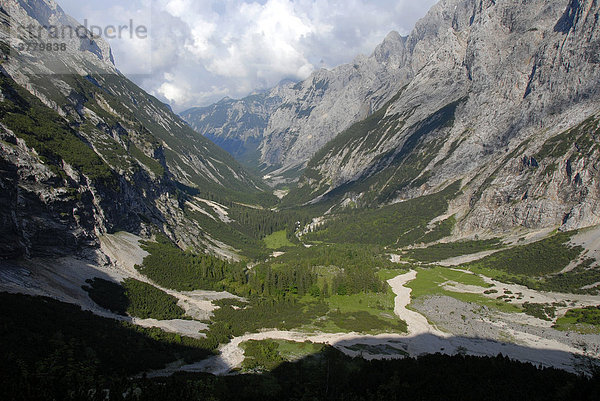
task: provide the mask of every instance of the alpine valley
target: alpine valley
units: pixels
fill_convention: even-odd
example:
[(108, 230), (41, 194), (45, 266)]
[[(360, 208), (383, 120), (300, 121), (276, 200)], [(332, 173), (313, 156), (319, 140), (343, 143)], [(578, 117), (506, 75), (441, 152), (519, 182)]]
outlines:
[(79, 27), (54, 0), (1, 0), (0, 15), (0, 400), (278, 400), (481, 399), (598, 400), (600, 383), (600, 5), (597, 0), (440, 0), (406, 37), (392, 31), (370, 56), (357, 56), (352, 63), (318, 71), (302, 82), (283, 81), (272, 89), (176, 114), (117, 70), (109, 44), (90, 33), (67, 38), (63, 52), (31, 51), (22, 41), (41, 32), (51, 40), (47, 27)]

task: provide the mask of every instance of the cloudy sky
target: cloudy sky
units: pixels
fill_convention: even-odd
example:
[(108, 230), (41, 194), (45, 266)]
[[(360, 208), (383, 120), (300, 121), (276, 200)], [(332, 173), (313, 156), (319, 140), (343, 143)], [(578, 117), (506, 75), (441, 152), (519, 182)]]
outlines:
[(119, 38), (109, 39), (118, 68), (147, 91), (168, 103), (178, 112), (192, 106), (210, 104), (226, 96), (240, 98), (255, 90), (271, 88), (283, 79), (301, 80), (309, 76), (315, 69), (332, 67), (349, 62), (358, 54), (370, 54), (392, 29), (404, 35), (409, 33), (417, 20), (423, 16), (437, 0), (174, 0), (57, 0), (63, 9), (82, 23), (86, 20), (88, 27), (95, 26), (103, 29), (121, 25), (131, 26), (138, 34), (132, 34), (129, 29), (123, 30)]

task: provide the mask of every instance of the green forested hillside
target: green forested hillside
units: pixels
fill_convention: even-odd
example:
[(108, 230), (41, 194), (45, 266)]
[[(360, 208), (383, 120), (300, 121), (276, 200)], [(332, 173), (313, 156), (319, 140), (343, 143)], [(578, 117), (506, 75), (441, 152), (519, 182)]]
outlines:
[(454, 224), (454, 219), (450, 218), (439, 223), (432, 229), (427, 227), (431, 220), (445, 212), (448, 206), (448, 201), (454, 197), (460, 188), (460, 183), (456, 182), (438, 193), (413, 199), (387, 206), (370, 209), (353, 209), (335, 214), (327, 219), (326, 223), (315, 231), (306, 235), (307, 240), (341, 243), (351, 243), (374, 244), (385, 246), (404, 246), (421, 242), (433, 242), (450, 234)]

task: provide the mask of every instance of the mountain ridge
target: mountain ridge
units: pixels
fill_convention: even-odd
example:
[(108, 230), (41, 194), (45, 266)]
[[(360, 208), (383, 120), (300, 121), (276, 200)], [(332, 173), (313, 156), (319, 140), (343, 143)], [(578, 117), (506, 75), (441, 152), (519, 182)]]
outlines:
[[(459, 178), (463, 179), (463, 192), (450, 208), (457, 213), (459, 232), (475, 232), (488, 229), (509, 230), (519, 226), (534, 228), (554, 226), (570, 229), (599, 224), (598, 216), (594, 211), (598, 203), (597, 152), (594, 139), (598, 128), (599, 95), (596, 84), (599, 75), (598, 62), (590, 56), (597, 47), (598, 37), (594, 22), (599, 10), (594, 2), (563, 3), (539, 1), (529, 10), (511, 11), (512, 2), (493, 3), (466, 1), (439, 2), (417, 26), (406, 42), (417, 51), (411, 57), (416, 76), (379, 113), (378, 120), (369, 124), (365, 121), (356, 124), (320, 150), (309, 163), (290, 202), (297, 200), (316, 202), (329, 194), (345, 193), (346, 198), (363, 205), (387, 203), (392, 203), (434, 192)], [(575, 137), (591, 146), (589, 153), (577, 148), (561, 147), (563, 153), (539, 152), (555, 138), (565, 137), (580, 131)], [(574, 22), (567, 34), (556, 28), (570, 15)], [(431, 26), (436, 27), (429, 42), (419, 39)], [(439, 124), (433, 123), (449, 106), (454, 110)], [(430, 55), (426, 64), (421, 54)], [(344, 203), (343, 194), (337, 201)]]
[[(270, 189), (223, 150), (193, 130), (162, 103), (119, 74), (101, 42), (83, 48), (77, 39), (67, 43), (68, 52), (51, 57), (24, 50), (6, 31), (13, 28), (29, 30), (29, 5), (42, 22), (58, 10), (53, 0), (11, 0), (18, 13), (0, 11), (0, 291), (2, 311), (0, 365), (0, 389), (16, 399), (170, 399), (182, 394), (195, 398), (229, 398), (228, 384), (243, 383), (249, 390), (245, 398), (307, 398), (307, 387), (316, 398), (378, 398), (406, 393), (464, 400), (466, 385), (475, 399), (513, 397), (515, 387), (539, 397), (593, 398), (600, 361), (600, 224), (599, 220), (600, 119), (597, 48), (598, 1), (447, 0), (437, 4), (406, 39), (393, 32), (374, 53), (334, 72), (320, 70), (308, 81), (279, 85), (280, 98), (262, 92), (244, 100), (225, 99), (201, 112), (207, 126), (218, 130), (240, 154), (256, 153), (245, 161), (273, 177), (271, 183), (299, 181), (289, 189), (279, 188), (277, 202)], [(434, 364), (451, 386), (449, 393), (424, 372)], [(406, 367), (428, 364), (411, 379)], [(496, 382), (500, 395), (477, 383)], [(257, 124), (243, 116), (263, 113)], [(279, 124), (271, 137), (255, 127), (269, 130)], [(365, 390), (365, 373), (375, 382)], [(264, 105), (269, 98), (275, 119)], [(241, 132), (252, 140), (234, 139)]]
[[(98, 247), (98, 235), (119, 230), (148, 234), (157, 227), (183, 246), (220, 251), (201, 224), (185, 214), (185, 200), (197, 194), (218, 194), (224, 198), (243, 200), (263, 198), (264, 183), (245, 170), (227, 153), (207, 139), (200, 137), (164, 104), (146, 93), (118, 72), (113, 62), (110, 47), (100, 38), (88, 36), (63, 38), (67, 50), (58, 52), (31, 52), (19, 50), (20, 35), (29, 35), (28, 31), (48, 22), (58, 27), (79, 25), (52, 0), (7, 0), (1, 12), (3, 53), (6, 59), (0, 66), (2, 77), (2, 157), (8, 171), (17, 171), (10, 177), (2, 175), (6, 206), (2, 211), (3, 241), (13, 244), (5, 254), (23, 253), (32, 256), (36, 254), (36, 243), (41, 250), (54, 248), (59, 252), (74, 252), (83, 244)], [(63, 251), (52, 243), (60, 238), (75, 238)], [(45, 216), (40, 218), (30, 210), (36, 210)], [(31, 159), (30, 154), (35, 154), (38, 160)], [(32, 167), (29, 174), (24, 166)]]
[[(571, 229), (600, 223), (594, 209), (598, 202), (598, 183), (593, 172), (598, 156), (592, 152), (583, 158), (569, 151), (545, 162), (556, 166), (554, 175), (543, 176), (544, 166), (535, 173), (539, 148), (553, 136), (571, 132), (590, 118), (596, 120), (600, 107), (596, 85), (599, 76), (597, 55), (598, 39), (594, 25), (598, 10), (595, 2), (538, 1), (518, 10), (514, 1), (443, 0), (437, 3), (405, 38), (392, 31), (369, 57), (358, 56), (354, 63), (316, 72), (305, 81), (275, 90), (270, 112), (261, 108), (260, 123), (251, 127), (229, 125), (227, 118), (217, 122), (205, 109), (183, 117), (195, 128), (266, 174), (272, 185), (283, 185), (301, 179), (284, 204), (288, 206), (322, 200), (324, 195), (347, 191), (347, 197), (338, 199), (340, 205), (351, 199), (365, 206), (396, 202), (432, 193), (461, 177), (466, 193), (452, 204), (461, 219), (457, 227), (460, 232), (475, 232), (480, 229), (554, 226)], [(252, 139), (249, 153), (235, 153), (242, 147), (235, 138)], [(521, 177), (502, 190), (501, 183), (518, 170)], [(237, 117), (249, 119), (254, 115), (252, 109), (237, 109)], [(222, 116), (237, 108), (233, 101), (221, 109)], [(525, 184), (529, 178), (538, 192), (532, 197)], [(566, 175), (567, 166), (578, 165), (580, 170)], [(576, 176), (579, 187), (573, 187), (570, 180)], [(447, 121), (437, 125), (434, 120), (444, 117)], [(377, 122), (372, 119), (378, 113), (384, 113)], [(345, 140), (350, 144), (334, 148)], [(346, 108), (336, 106), (338, 99)], [(357, 131), (351, 139), (348, 131)], [(488, 204), (499, 204), (491, 210)]]

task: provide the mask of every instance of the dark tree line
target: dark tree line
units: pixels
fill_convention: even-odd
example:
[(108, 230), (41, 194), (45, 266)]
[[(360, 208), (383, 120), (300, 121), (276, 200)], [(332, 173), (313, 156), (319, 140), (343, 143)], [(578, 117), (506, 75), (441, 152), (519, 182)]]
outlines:
[(183, 251), (175, 245), (166, 237), (159, 235), (156, 242), (145, 242), (143, 248), (150, 253), (143, 261), (142, 266), (137, 266), (138, 270), (163, 287), (184, 291), (200, 289), (213, 290), (222, 290), (227, 288), (227, 282), (246, 282), (245, 268), (243, 264), (227, 262), (209, 254), (198, 254)]
[(296, 241), (295, 233), (298, 228), (303, 227), (311, 221), (312, 219), (309, 213), (298, 210), (292, 210), (276, 211), (265, 209), (256, 209), (240, 206), (234, 203), (230, 203), (229, 213), (231, 218), (235, 220), (239, 225), (241, 231), (250, 236), (257, 239), (261, 239), (277, 231), (286, 230), (286, 235), (289, 240)]

